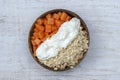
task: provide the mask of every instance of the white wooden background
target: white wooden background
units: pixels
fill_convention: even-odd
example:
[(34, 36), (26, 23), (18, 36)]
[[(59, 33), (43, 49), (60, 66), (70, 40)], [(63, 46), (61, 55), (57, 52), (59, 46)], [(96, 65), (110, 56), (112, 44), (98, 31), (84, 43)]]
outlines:
[[(120, 0), (0, 0), (0, 80), (120, 80)], [(89, 29), (90, 33), (91, 41), (90, 48), (87, 55), (80, 65), (79, 65), (75, 68), (67, 71), (59, 72), (55, 72), (45, 69), (37, 64), (33, 59), (30, 54), (28, 47), (28, 33), (30, 28), (32, 24), (38, 16), (47, 11), (52, 9), (56, 9), (57, 8), (62, 8), (70, 10), (77, 13), (79, 15), (84, 19)]]

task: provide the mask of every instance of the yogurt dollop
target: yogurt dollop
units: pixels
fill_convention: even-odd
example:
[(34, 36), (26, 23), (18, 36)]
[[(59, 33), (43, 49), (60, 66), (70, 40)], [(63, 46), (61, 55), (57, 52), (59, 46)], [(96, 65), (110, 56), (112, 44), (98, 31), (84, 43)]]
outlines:
[(44, 60), (57, 56), (57, 55), (60, 50), (60, 49), (65, 48), (70, 44), (77, 35), (79, 32), (80, 24), (80, 20), (76, 18), (72, 18), (71, 20), (63, 23), (60, 27), (57, 33), (55, 34), (50, 38), (49, 38), (42, 43), (37, 49), (36, 51), (36, 55), (38, 58), (39, 59)]

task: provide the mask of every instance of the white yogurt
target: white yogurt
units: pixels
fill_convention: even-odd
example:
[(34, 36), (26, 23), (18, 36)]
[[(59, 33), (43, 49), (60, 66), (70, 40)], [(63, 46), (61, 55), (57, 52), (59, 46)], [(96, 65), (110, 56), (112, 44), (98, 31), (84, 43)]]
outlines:
[(57, 56), (58, 52), (61, 50), (59, 49), (65, 48), (70, 44), (77, 35), (79, 32), (80, 24), (80, 20), (76, 18), (72, 18), (71, 20), (63, 23), (60, 27), (57, 33), (50, 38), (49, 38), (46, 40), (37, 48), (36, 53), (37, 57), (42, 60), (44, 60)]

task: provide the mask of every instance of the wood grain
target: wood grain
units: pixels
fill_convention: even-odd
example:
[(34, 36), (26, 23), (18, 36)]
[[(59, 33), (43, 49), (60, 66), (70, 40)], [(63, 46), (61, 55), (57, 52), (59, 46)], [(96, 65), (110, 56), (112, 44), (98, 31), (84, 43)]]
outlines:
[[(120, 80), (120, 42), (119, 44), (120, 38), (119, 36), (120, 32), (120, 0), (68, 0), (36, 0), (17, 0), (19, 1), (13, 0), (0, 0), (0, 55), (0, 80), (68, 80), (66, 79), (73, 80)], [(91, 42), (89, 50), (87, 55), (80, 65), (79, 65), (75, 68), (67, 71), (59, 72), (48, 71), (37, 64), (32, 58), (28, 49), (28, 33), (31, 26), (37, 17), (46, 11), (53, 9), (58, 9), (56, 8), (61, 8), (70, 10), (76, 13), (82, 17), (85, 21), (87, 25), (90, 32)]]

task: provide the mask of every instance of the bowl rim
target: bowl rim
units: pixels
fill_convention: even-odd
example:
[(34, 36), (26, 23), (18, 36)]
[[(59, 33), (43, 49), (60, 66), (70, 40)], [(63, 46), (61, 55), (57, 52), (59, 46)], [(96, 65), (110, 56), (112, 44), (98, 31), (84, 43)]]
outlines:
[(63, 9), (51, 9), (53, 10), (48, 10), (50, 11), (45, 12), (36, 19), (33, 23), (29, 31), (28, 38), (28, 45), (31, 55), (38, 64), (45, 68), (49, 70), (56, 71), (63, 71), (71, 69), (70, 67), (69, 69), (69, 67), (62, 70), (57, 69), (59, 70), (54, 70), (54, 69), (49, 67), (45, 65), (40, 63), (38, 59), (38, 58), (33, 56), (33, 48), (31, 42), (31, 37), (33, 32), (34, 26), (34, 25), (39, 18), (43, 18), (44, 17), (49, 13), (63, 12), (65, 12), (71, 16), (71, 17), (75, 17), (79, 19), (80, 19), (81, 24), (83, 28), (87, 33), (88, 41), (88, 48), (86, 52), (84, 53), (82, 58), (77, 61), (79, 62), (75, 65), (76, 67), (79, 63), (80, 65), (80, 63), (84, 58), (86, 55), (88, 51), (90, 42), (90, 38), (89, 31), (85, 23), (81, 17), (75, 13), (69, 10)]

